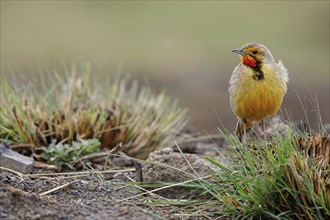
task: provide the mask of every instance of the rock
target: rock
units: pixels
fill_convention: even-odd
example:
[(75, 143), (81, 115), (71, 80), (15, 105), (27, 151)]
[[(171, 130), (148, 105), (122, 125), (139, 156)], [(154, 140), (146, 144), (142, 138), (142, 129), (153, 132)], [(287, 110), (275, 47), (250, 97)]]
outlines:
[(8, 144), (4, 142), (0, 144), (0, 166), (3, 167), (19, 172), (24, 173), (29, 173), (33, 167), (33, 158), (22, 155), (10, 149)]
[[(212, 166), (209, 162), (205, 160), (200, 158), (196, 155), (192, 154), (183, 154), (176, 152), (174, 152), (172, 148), (166, 148), (159, 151), (152, 152), (149, 156), (146, 163), (143, 166), (143, 176), (144, 182), (166, 182), (177, 183), (186, 181), (198, 176), (202, 177), (207, 175), (213, 173)], [(176, 198), (176, 199), (189, 197), (194, 196), (192, 188), (182, 187), (171, 187), (156, 192), (163, 197), (170, 198)]]

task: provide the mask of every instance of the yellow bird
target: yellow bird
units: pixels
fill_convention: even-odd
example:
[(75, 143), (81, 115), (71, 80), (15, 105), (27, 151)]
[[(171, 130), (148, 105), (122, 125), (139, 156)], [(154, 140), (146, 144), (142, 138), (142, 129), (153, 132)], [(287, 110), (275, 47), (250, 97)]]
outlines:
[(255, 121), (261, 121), (263, 126), (264, 133), (264, 137), (266, 140), (266, 136), (264, 120), (265, 117), (274, 115), (280, 108), (283, 98), (287, 90), (288, 77), (288, 73), (281, 60), (280, 62), (276, 63), (271, 53), (266, 46), (254, 42), (245, 44), (241, 49), (236, 49), (231, 52), (239, 54), (241, 58), (241, 63), (238, 64), (234, 70), (229, 83), (230, 102), (232, 110), (238, 119), (236, 129), (236, 133), (242, 138), (243, 134), (243, 143), (246, 143), (246, 131), (252, 126)]

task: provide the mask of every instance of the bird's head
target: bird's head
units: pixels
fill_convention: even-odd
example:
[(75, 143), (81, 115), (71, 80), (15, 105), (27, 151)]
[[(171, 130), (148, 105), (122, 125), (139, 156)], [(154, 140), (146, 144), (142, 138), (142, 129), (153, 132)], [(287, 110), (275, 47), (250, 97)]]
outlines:
[(266, 46), (263, 45), (258, 43), (252, 42), (254, 43), (249, 43), (245, 44), (242, 48), (233, 50), (231, 51), (238, 54), (241, 56), (241, 62), (245, 65), (254, 68), (265, 63), (271, 63), (275, 62), (273, 57), (271, 53)]

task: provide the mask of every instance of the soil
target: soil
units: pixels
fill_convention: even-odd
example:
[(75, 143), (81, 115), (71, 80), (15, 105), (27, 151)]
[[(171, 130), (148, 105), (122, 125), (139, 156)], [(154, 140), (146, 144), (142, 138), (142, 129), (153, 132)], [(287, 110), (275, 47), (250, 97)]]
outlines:
[(103, 184), (96, 180), (90, 177), (84, 178), (75, 178), (74, 182), (67, 187), (63, 188), (45, 196), (39, 194), (57, 186), (72, 182), (72, 179), (64, 179), (60, 177), (45, 179), (30, 179), (32, 178), (21, 179), (14, 175), (7, 172), (2, 172), (0, 179), (1, 184), (0, 201), (1, 207), (0, 218), (3, 219), (91, 219), (106, 219), (110, 217), (114, 219), (160, 219), (153, 215), (151, 209), (143, 204), (144, 197), (138, 198), (134, 201), (118, 202), (120, 199), (131, 196), (140, 192), (132, 188), (115, 186), (111, 186), (111, 182), (116, 179), (105, 181), (109, 184)]
[[(65, 174), (52, 173), (48, 170), (33, 169), (34, 174), (23, 174), (0, 168), (0, 219), (8, 220), (15, 219), (84, 219), (88, 220), (107, 219), (141, 219), (146, 220), (153, 219), (224, 219), (224, 216), (211, 216), (206, 217), (198, 215), (202, 211), (209, 212), (218, 210), (199, 210), (189, 207), (168, 204), (150, 205), (150, 202), (169, 201), (173, 199), (196, 199), (201, 193), (178, 186), (156, 191), (157, 195), (144, 192), (150, 190), (150, 186), (133, 184), (126, 184), (142, 178), (147, 182), (177, 182), (189, 180), (190, 175), (206, 176), (214, 168), (203, 157), (210, 156), (224, 165), (230, 166), (229, 162), (224, 158), (222, 153), (226, 151), (224, 142), (219, 136), (213, 137), (207, 135), (203, 137), (192, 130), (187, 129), (182, 134), (188, 136), (188, 141), (180, 144), (180, 150), (176, 147), (165, 149), (151, 153), (146, 162), (139, 166), (131, 160), (120, 157), (112, 158), (113, 172), (100, 174), (91, 169), (83, 174), (73, 172)], [(276, 125), (275, 129), (280, 132), (285, 132), (285, 126), (274, 118), (269, 122)], [(260, 134), (256, 136), (262, 136), (260, 126), (256, 126), (255, 131)], [(329, 133), (330, 127), (328, 123), (325, 128)], [(267, 130), (268, 135), (274, 131)], [(299, 129), (299, 125), (294, 126)], [(161, 196), (161, 200), (156, 196)]]
[[(33, 175), (22, 175), (4, 170), (0, 168), (0, 219), (84, 219), (88, 220), (107, 219), (141, 219), (145, 220), (152, 219), (207, 219), (203, 217), (178, 216), (177, 213), (185, 213), (192, 214), (183, 207), (172, 205), (147, 205), (146, 202), (157, 201), (156, 197), (149, 195), (139, 195), (144, 192), (139, 186), (125, 183), (134, 181), (135, 177), (135, 172), (127, 165), (132, 166), (131, 162), (116, 161), (125, 167), (120, 168), (128, 170), (114, 173), (110, 173), (100, 176), (92, 171), (85, 175), (64, 175), (59, 176)], [(206, 167), (205, 160), (200, 159), (206, 155), (219, 156), (215, 147), (215, 143), (209, 138), (204, 138), (208, 141), (194, 140), (193, 136), (191, 141), (182, 145), (182, 150), (191, 153), (184, 156), (194, 163), (192, 163), (198, 171), (202, 170), (201, 175), (206, 174), (211, 169)], [(175, 181), (175, 175), (170, 175), (169, 179), (164, 178), (161, 172), (170, 172), (165, 169), (156, 169), (156, 167), (148, 165), (143, 165), (143, 176), (149, 181), (155, 181), (158, 177), (162, 176), (161, 181)], [(181, 153), (175, 152), (172, 150), (165, 150), (153, 154), (154, 162), (166, 163), (170, 157), (180, 158)], [(183, 168), (185, 172), (194, 172), (193, 170), (189, 171), (186, 160), (179, 160), (170, 160), (175, 164), (168, 163), (169, 166), (174, 166), (179, 169)], [(183, 197), (187, 195), (178, 189), (174, 190), (169, 190), (167, 194), (159, 192), (160, 195), (171, 198)], [(35, 173), (48, 173), (44, 170), (34, 170)], [(219, 139), (215, 140), (219, 140), (219, 147), (223, 142)], [(176, 180), (182, 180), (182, 176)], [(194, 196), (190, 192), (189, 196)], [(54, 191), (48, 192), (53, 189)]]

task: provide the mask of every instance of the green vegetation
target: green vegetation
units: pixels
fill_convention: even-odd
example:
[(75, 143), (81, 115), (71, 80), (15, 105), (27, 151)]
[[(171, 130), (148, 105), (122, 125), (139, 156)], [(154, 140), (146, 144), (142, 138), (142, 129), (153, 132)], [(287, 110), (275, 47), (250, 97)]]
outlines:
[[(189, 199), (170, 200), (165, 198), (156, 198), (147, 204), (155, 206), (170, 206), (174, 205), (182, 207), (179, 213), (173, 213), (177, 217), (188, 218), (203, 217), (215, 219), (229, 216), (233, 219), (278, 219), (282, 220), (291, 219), (314, 219), (321, 220), (330, 218), (330, 143), (329, 136), (321, 132), (317, 134), (304, 133), (294, 130), (287, 124), (284, 132), (273, 134), (269, 141), (250, 139), (249, 144), (242, 144), (236, 136), (226, 131), (219, 130), (228, 145), (219, 149), (229, 162), (227, 166), (209, 157), (205, 158), (214, 165), (214, 172), (206, 176), (199, 176), (196, 172), (192, 174), (186, 173), (189, 178), (185, 181), (177, 183), (143, 183), (157, 188), (131, 197), (131, 198), (147, 194), (153, 197), (155, 192), (178, 186), (195, 191), (194, 195)], [(168, 167), (179, 174), (177, 167)], [(131, 184), (140, 184), (134, 182)]]
[(151, 151), (161, 148), (170, 144), (186, 122), (186, 110), (177, 107), (176, 103), (163, 93), (156, 95), (146, 86), (139, 87), (138, 82), (117, 75), (102, 76), (102, 81), (96, 77), (102, 75), (93, 71), (89, 64), (82, 67), (73, 67), (69, 70), (65, 65), (62, 70), (58, 69), (47, 72), (41, 72), (28, 81), (20, 80), (25, 85), (20, 85), (17, 81), (1, 80), (0, 140), (8, 142), (12, 145), (19, 144), (30, 144), (33, 148), (61, 143), (71, 145), (76, 141), (82, 139), (98, 139), (101, 148), (110, 150), (122, 142), (124, 152), (133, 157), (145, 159)]
[(297, 134), (288, 128), (284, 134), (276, 134), (270, 144), (263, 141), (254, 141), (247, 146), (240, 143), (237, 137), (224, 132), (220, 131), (227, 140), (228, 146), (227, 157), (231, 162), (231, 167), (226, 167), (211, 158), (206, 158), (212, 163), (220, 169), (212, 178), (200, 183), (213, 197), (217, 201), (216, 206), (220, 207), (220, 213), (237, 218), (256, 219), (323, 219), (330, 216), (330, 166), (329, 162), (330, 158), (330, 144), (326, 137), (318, 135)]
[(47, 147), (43, 147), (44, 153), (42, 154), (48, 163), (52, 164), (61, 169), (64, 164), (72, 169), (74, 169), (74, 162), (81, 156), (92, 153), (98, 152), (100, 144), (100, 142), (96, 139), (90, 139), (88, 140), (84, 140), (74, 141), (73, 140), (72, 145), (59, 143), (58, 144), (52, 143)]

